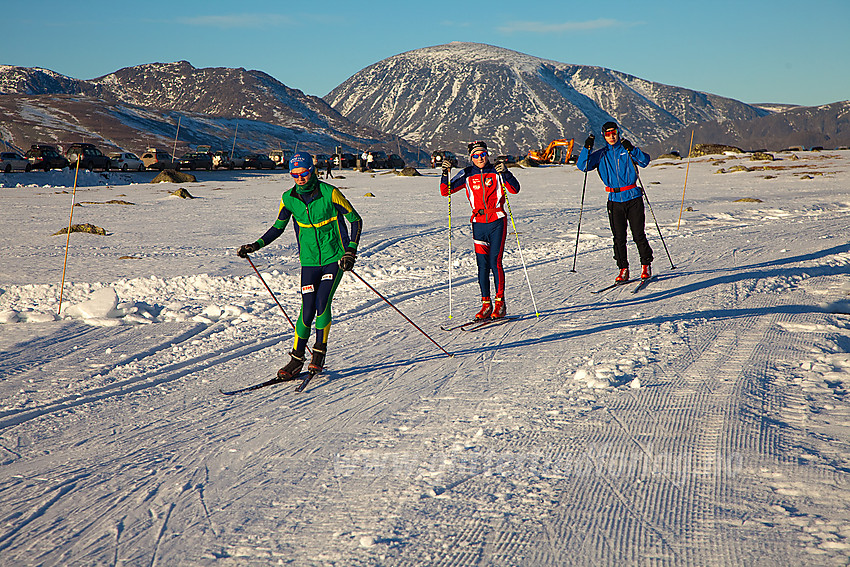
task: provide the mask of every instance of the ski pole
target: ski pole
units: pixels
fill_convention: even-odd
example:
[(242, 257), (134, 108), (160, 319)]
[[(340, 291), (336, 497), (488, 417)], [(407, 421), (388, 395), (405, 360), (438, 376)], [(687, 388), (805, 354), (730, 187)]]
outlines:
[(646, 201), (652, 216), (660, 238), (671, 265), (671, 269), (676, 269), (675, 265), (674, 265), (668, 249), (655, 216), (645, 188), (638, 171), (638, 167), (634, 159), (629, 154), (635, 169), (636, 174), (643, 196)]
[(449, 262), (448, 271), (448, 275), (449, 279), (448, 284), (449, 318), (452, 319), (452, 277), (453, 273), (452, 260), (452, 217), (451, 196), (451, 192), (449, 192), (448, 199), (448, 264)]
[(59, 305), (57, 311), (57, 315), (61, 317), (61, 310), (64, 288), (64, 284), (66, 272), (70, 237), (71, 232), (73, 212), (75, 204), (75, 196), (81, 155), (78, 154), (76, 163), (74, 184), (73, 188), (71, 209), (69, 217), (69, 221), (63, 267), (62, 277), (60, 287), (60, 292)]
[(585, 196), (587, 177), (588, 172), (585, 171), (581, 198), (580, 213), (578, 223), (576, 240), (574, 256), (573, 266), (570, 272), (576, 272), (576, 266), (577, 252), (579, 243), (580, 229), (583, 211), (583, 207)]
[[(265, 287), (271, 295), (274, 300), (295, 332), (296, 328), (295, 325), (287, 314), (283, 307), (258, 270), (248, 255), (246, 258)], [(308, 345), (306, 348), (308, 352), (312, 355), (312, 350)]]
[(687, 162), (685, 179), (684, 183), (682, 199), (682, 205), (681, 205), (679, 218), (677, 224), (677, 230), (679, 229), (685, 200), (685, 193), (688, 177), (688, 175), (691, 153), (693, 145), (694, 130), (692, 130), (692, 134), (688, 154)]
[(384, 296), (358, 274), (354, 271), (350, 269), (350, 273), (352, 274), (362, 282), (372, 291), (397, 312), (435, 345), (444, 353), (449, 357), (453, 357), (453, 355), (447, 351), (432, 338), (394, 305)]
[(520, 243), (518, 234), (512, 213), (505, 185), (500, 174), (499, 178), (511, 221), (517, 243), (522, 265), (532, 301), (535, 311), (535, 316), (539, 318), (539, 312), (537, 308), (530, 282)]

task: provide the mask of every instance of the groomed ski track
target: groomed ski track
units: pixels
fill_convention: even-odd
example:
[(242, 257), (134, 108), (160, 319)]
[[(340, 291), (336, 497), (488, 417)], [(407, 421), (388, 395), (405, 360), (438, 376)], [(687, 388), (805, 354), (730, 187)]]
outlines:
[[(822, 301), (846, 296), (848, 204), (830, 194), (815, 206), (782, 192), (778, 205), (789, 214), (773, 220), (763, 210), (710, 214), (676, 232), (678, 169), (647, 171), (641, 177), (666, 183), (648, 188), (678, 269), (668, 270), (660, 243), (647, 224), (658, 278), (636, 295), (628, 287), (590, 294), (614, 274), (601, 199), (584, 213), (588, 229), (601, 237), (582, 239), (576, 275), (569, 273), (577, 210), (572, 204), (583, 174), (555, 169), (519, 172), (524, 191), (511, 201), (541, 317), (535, 318), (515, 247), (507, 242), (508, 313), (523, 319), (473, 333), (441, 333), (447, 310), (446, 283), (439, 262), (376, 286), (455, 356), (449, 359), (352, 277), (339, 291), (326, 370), (298, 395), (291, 382), (228, 398), (218, 392), (270, 378), (286, 357), (292, 331), (270, 302), (243, 324), (180, 322), (97, 328), (80, 323), (8, 324), (1, 329), (0, 393), (8, 400), (0, 412), (0, 557), (9, 565), (441, 565), (844, 565), (850, 546), (848, 404), (842, 392), (850, 380), (850, 316), (821, 308)], [(385, 214), (392, 205), (352, 199), (367, 223), (357, 270), (367, 279), (381, 277), (380, 265), (430, 258), (445, 249), (439, 198), (427, 200), (415, 231)], [(474, 309), (477, 295), (467, 226), (458, 219), (455, 308)], [(707, 212), (730, 207), (710, 181), (710, 164), (696, 162), (690, 173), (712, 190), (701, 203)], [(437, 186), (433, 178), (392, 189), (411, 198)], [(350, 173), (347, 194), (355, 197), (371, 181)], [(297, 315), (297, 300), (287, 294), (284, 304)]]

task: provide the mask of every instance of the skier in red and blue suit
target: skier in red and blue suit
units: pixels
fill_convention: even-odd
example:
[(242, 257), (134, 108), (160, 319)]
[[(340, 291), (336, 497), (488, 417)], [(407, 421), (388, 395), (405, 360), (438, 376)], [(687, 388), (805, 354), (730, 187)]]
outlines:
[[(451, 160), (443, 159), (440, 190), (443, 197), (464, 189), (473, 211), (471, 219), (478, 271), (478, 277), (482, 300), (482, 309), (475, 315), (476, 319), (498, 318), (506, 316), (504, 292), (505, 280), (502, 260), (507, 229), (507, 215), (504, 208), (506, 198), (504, 190), (516, 195), (520, 190), (520, 184), (502, 161), (494, 165), (489, 161), (486, 143), (478, 141), (467, 144), (472, 165), (465, 167), (450, 180)], [(490, 275), (492, 271), (496, 292), (491, 303)]]

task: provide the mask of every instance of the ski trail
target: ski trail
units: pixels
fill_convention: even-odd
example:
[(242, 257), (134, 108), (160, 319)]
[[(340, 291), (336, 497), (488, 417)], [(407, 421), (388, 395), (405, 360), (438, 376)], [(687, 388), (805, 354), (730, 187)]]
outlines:
[(171, 515), (176, 505), (172, 502), (169, 505), (164, 518), (156, 536), (151, 555), (150, 567), (154, 567), (157, 563), (158, 555), (160, 544), (166, 532)]
[(38, 418), (113, 397), (146, 390), (169, 383), (200, 371), (256, 352), (280, 343), (280, 338), (276, 337), (263, 341), (238, 344), (217, 352), (204, 354), (161, 367), (153, 371), (148, 372), (73, 396), (56, 400), (32, 410), (6, 412), (0, 420), (0, 430)]
[(16, 517), (14, 522), (8, 521), (12, 519), (7, 517), (5, 526), (12, 528), (8, 531), (0, 535), (0, 551), (3, 551), (12, 545), (17, 536), (34, 522), (42, 518), (51, 507), (62, 500), (71, 492), (77, 488), (78, 483), (88, 477), (88, 474), (79, 474), (60, 483), (47, 491), (53, 493), (52, 495), (32, 509), (26, 517), (22, 519)]

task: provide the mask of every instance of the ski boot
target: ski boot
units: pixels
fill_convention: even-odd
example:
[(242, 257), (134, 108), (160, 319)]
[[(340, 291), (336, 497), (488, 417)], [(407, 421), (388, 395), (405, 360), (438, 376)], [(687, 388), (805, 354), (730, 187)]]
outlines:
[(313, 347), (312, 358), (308, 366), (308, 373), (317, 374), (323, 370), (325, 362), (327, 347), (327, 343), (322, 343), (316, 342)]
[(501, 318), (506, 316), (506, 308), (504, 298), (503, 296), (497, 295), (494, 300), (493, 309), (491, 316), (491, 318)]
[(615, 280), (616, 283), (620, 283), (629, 281), (630, 274), (628, 268), (622, 268), (619, 273)]
[(474, 316), (476, 320), (486, 319), (490, 317), (493, 311), (493, 308), (489, 297), (482, 297), (482, 307), (480, 311)]
[(288, 381), (297, 378), (301, 371), (305, 362), (304, 352), (298, 353), (293, 349), (290, 353), (291, 359), (288, 364), (278, 370), (277, 375), (277, 379), (284, 381)]
[(648, 279), (652, 277), (651, 268), (652, 267), (648, 264), (644, 265), (642, 265), (641, 278), (643, 280)]

